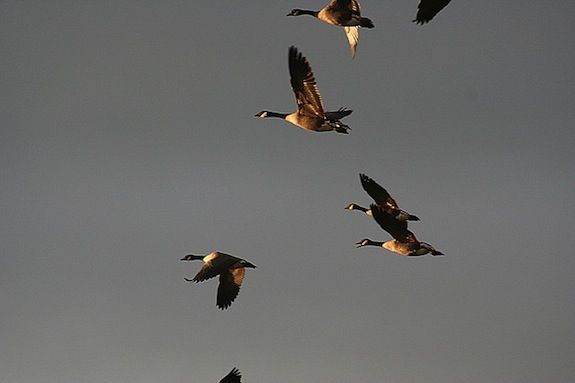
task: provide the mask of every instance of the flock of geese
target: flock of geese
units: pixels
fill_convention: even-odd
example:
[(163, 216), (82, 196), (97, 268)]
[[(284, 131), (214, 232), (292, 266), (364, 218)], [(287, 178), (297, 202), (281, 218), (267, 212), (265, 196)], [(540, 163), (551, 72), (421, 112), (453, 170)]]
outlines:
[[(297, 110), (291, 113), (281, 113), (264, 110), (254, 116), (261, 118), (280, 118), (305, 130), (317, 132), (335, 131), (346, 135), (351, 128), (340, 121), (353, 111), (342, 107), (335, 111), (325, 111), (317, 84), (309, 62), (293, 45), (288, 52), (288, 62), (291, 86), (296, 98)], [(419, 217), (402, 210), (387, 190), (365, 174), (360, 174), (361, 186), (374, 202), (367, 208), (352, 202), (345, 209), (360, 211), (373, 218), (382, 229), (391, 235), (392, 239), (385, 242), (365, 238), (356, 243), (357, 247), (371, 246), (382, 247), (401, 256), (420, 256), (428, 254), (435, 256), (444, 255), (429, 243), (420, 241), (416, 237), (408, 228), (408, 221), (420, 221)], [(202, 260), (204, 264), (196, 275), (191, 279), (185, 278), (187, 282), (201, 282), (219, 276), (216, 304), (219, 309), (227, 309), (237, 297), (245, 275), (245, 268), (257, 268), (251, 262), (222, 252), (214, 251), (206, 255), (186, 255), (181, 261)], [(326, 6), (317, 11), (300, 9), (292, 9), (286, 16), (310, 15), (328, 24), (343, 27), (354, 59), (359, 41), (359, 28), (375, 28), (370, 18), (362, 17), (359, 2), (355, 0), (331, 0)], [(421, 25), (427, 23), (452, 0), (420, 0), (414, 22)], [(241, 383), (241, 374), (237, 368), (233, 368), (223, 379), (219, 383)]]

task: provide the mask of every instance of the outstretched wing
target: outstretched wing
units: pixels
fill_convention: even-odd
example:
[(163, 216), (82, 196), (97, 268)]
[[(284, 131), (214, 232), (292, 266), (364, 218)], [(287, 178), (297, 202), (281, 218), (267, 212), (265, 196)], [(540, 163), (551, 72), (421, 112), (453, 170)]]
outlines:
[(328, 9), (340, 12), (343, 11), (350, 11), (351, 13), (360, 14), (360, 6), (358, 0), (333, 0), (324, 7), (324, 9)]
[(359, 27), (357, 26), (345, 26), (344, 29), (347, 38), (352, 52), (352, 58), (354, 58), (356, 54), (356, 51), (359, 40)]
[(293, 46), (289, 48), (288, 59), (291, 85), (300, 111), (302, 110), (313, 115), (324, 117), (324, 111), (321, 97), (311, 67), (305, 57)]
[(220, 273), (219, 284), (217, 294), (217, 307), (223, 310), (229, 307), (238, 295), (245, 274), (245, 270), (244, 266), (239, 268), (229, 269), (221, 274)]
[(421, 25), (429, 22), (438, 13), (445, 7), (449, 4), (450, 0), (420, 0), (418, 5), (418, 9), (416, 17), (413, 21)]
[(214, 252), (212, 256), (204, 261), (206, 262), (200, 270), (192, 280), (195, 282), (201, 282), (212, 278), (220, 274), (236, 264), (240, 259), (236, 257), (224, 253), (218, 252)]
[(241, 383), (241, 374), (237, 368), (233, 368), (223, 379), (221, 379), (219, 383)]
[(358, 1), (356, 0), (346, 0), (348, 1), (343, 0), (342, 2), (347, 4), (348, 9), (353, 13), (357, 14), (358, 16), (361, 12), (360, 5)]
[(373, 217), (383, 230), (389, 233), (392, 237), (398, 241), (403, 243), (412, 242), (416, 242), (417, 240), (412, 232), (407, 229), (407, 222), (398, 220), (386, 211), (385, 208), (375, 204), (371, 204), (370, 207)]
[(374, 201), (379, 205), (384, 206), (389, 205), (390, 207), (398, 209), (398, 205), (394, 199), (390, 195), (385, 188), (381, 186), (371, 178), (364, 174), (360, 174), (360, 178), (361, 184), (363, 188)]
[(192, 280), (192, 281), (197, 282), (201, 282), (212, 278), (218, 275), (222, 271), (218, 271), (214, 266), (208, 264), (204, 264), (200, 270), (195, 276)]

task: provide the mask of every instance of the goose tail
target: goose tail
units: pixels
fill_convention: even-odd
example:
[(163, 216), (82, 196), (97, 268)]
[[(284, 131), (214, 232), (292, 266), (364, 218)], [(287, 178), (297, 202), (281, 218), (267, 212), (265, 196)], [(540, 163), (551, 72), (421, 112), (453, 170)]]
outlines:
[(368, 18), (362, 17), (360, 21), (360, 26), (364, 28), (374, 28), (374, 25), (372, 21)]
[(335, 125), (335, 131), (339, 133), (345, 134), (349, 134), (348, 130), (350, 130), (352, 129), (348, 126), (344, 124), (338, 123), (340, 124)]

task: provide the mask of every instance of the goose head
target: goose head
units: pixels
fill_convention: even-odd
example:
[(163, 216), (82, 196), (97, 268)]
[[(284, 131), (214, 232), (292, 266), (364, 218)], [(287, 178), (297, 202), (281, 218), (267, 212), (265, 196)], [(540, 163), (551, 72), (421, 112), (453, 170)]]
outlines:
[(254, 115), (254, 117), (264, 118), (268, 117), (268, 113), (270, 112), (267, 111), (262, 111)]
[(358, 207), (358, 205), (354, 203), (350, 203), (349, 205), (345, 207), (345, 209), (350, 210), (359, 210)]
[(368, 215), (372, 217), (372, 213), (371, 209), (367, 209), (361, 206), (354, 203), (350, 203), (345, 209), (350, 210), (357, 210), (363, 212)]
[(356, 243), (356, 248), (373, 245), (375, 245), (377, 244), (373, 241), (369, 239), (366, 238), (361, 240)]
[(189, 254), (185, 256), (181, 259), (181, 261), (185, 261), (200, 260), (204, 258), (204, 256), (202, 256)]
[(304, 14), (302, 9), (293, 9), (286, 15), (289, 16), (298, 16)]

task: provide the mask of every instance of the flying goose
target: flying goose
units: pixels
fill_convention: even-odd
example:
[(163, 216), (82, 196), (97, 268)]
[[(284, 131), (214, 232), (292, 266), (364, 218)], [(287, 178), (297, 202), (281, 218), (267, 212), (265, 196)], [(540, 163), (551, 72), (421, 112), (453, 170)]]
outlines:
[(221, 379), (219, 383), (241, 383), (241, 374), (237, 368), (233, 368), (225, 377)]
[(374, 28), (373, 22), (369, 19), (361, 16), (360, 6), (358, 0), (331, 0), (325, 7), (318, 11), (305, 10), (299, 9), (293, 9), (287, 16), (311, 15), (326, 23), (343, 27), (347, 37), (351, 50), (353, 59), (355, 57), (357, 45), (359, 41), (359, 27)]
[[(408, 220), (413, 221), (419, 221), (420, 219), (416, 216), (408, 213), (400, 209), (397, 203), (390, 195), (387, 190), (365, 174), (360, 173), (360, 181), (363, 188), (373, 200), (389, 214), (399, 221), (404, 221)], [(355, 203), (351, 203), (345, 208), (349, 210), (358, 210), (363, 212), (368, 215), (372, 216), (372, 211)]]
[(297, 49), (295, 46), (290, 47), (288, 56), (290, 77), (292, 89), (295, 95), (298, 107), (297, 111), (290, 114), (279, 113), (268, 111), (261, 111), (254, 116), (263, 118), (274, 117), (281, 118), (301, 128), (312, 131), (321, 132), (334, 130), (339, 133), (348, 134), (349, 126), (343, 124), (340, 120), (353, 112), (342, 107), (338, 111), (330, 112), (324, 112), (322, 101), (312, 70), (308, 62)]
[(436, 249), (428, 243), (418, 241), (413, 233), (407, 229), (407, 222), (398, 220), (393, 216), (387, 212), (385, 208), (375, 204), (371, 204), (370, 207), (373, 217), (383, 230), (387, 231), (394, 239), (386, 242), (373, 241), (366, 238), (356, 243), (357, 247), (370, 246), (375, 246), (382, 247), (388, 250), (404, 256), (420, 256), (430, 253), (435, 256), (444, 254)]
[(203, 260), (204, 264), (200, 270), (193, 279), (184, 278), (189, 282), (201, 282), (212, 278), (219, 275), (219, 284), (217, 294), (217, 307), (223, 310), (228, 308), (236, 298), (238, 294), (245, 275), (245, 268), (256, 268), (256, 266), (246, 260), (239, 258), (220, 252), (215, 251), (205, 256), (188, 254), (180, 260), (182, 261)]
[(418, 4), (418, 9), (416, 17), (413, 21), (414, 22), (421, 25), (427, 23), (434, 18), (435, 15), (440, 12), (443, 8), (447, 6), (451, 0), (420, 0)]

